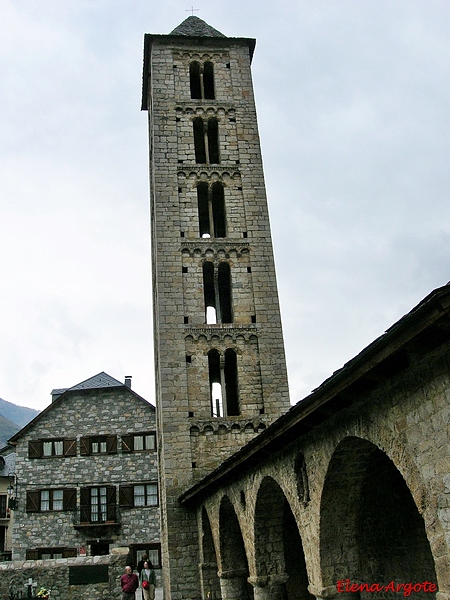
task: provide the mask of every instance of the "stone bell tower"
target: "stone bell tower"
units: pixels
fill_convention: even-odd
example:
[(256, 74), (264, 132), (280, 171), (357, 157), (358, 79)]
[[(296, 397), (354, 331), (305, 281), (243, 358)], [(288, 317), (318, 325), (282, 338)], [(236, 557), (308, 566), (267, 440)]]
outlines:
[(162, 518), (163, 573), (166, 599), (200, 598), (196, 518), (178, 503), (180, 494), (234, 453), (289, 408), (288, 386), (269, 220), (250, 67), (256, 40), (227, 37), (192, 15), (168, 35), (145, 34), (142, 110), (148, 110), (149, 124), (151, 217), (157, 410)]

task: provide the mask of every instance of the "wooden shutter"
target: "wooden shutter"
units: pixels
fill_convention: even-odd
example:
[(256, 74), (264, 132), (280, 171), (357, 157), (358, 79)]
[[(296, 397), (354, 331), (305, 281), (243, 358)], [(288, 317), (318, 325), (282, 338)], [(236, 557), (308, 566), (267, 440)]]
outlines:
[(26, 512), (40, 512), (40, 491), (27, 491), (26, 496)]
[(117, 521), (116, 498), (116, 486), (107, 486), (107, 520), (115, 522)]
[(64, 451), (64, 456), (76, 456), (76, 440), (75, 438), (73, 439), (64, 439), (63, 442)]
[(68, 488), (63, 490), (63, 510), (75, 510), (76, 508), (76, 498), (77, 500), (76, 488)]
[(134, 486), (130, 485), (121, 485), (119, 489), (119, 503), (121, 507), (128, 508), (132, 508), (134, 505)]
[(28, 444), (28, 457), (31, 458), (37, 458), (42, 457), (42, 454), (43, 444), (42, 440), (30, 440)]
[(80, 519), (82, 523), (90, 522), (91, 518), (91, 503), (90, 488), (81, 488), (80, 493)]
[(107, 453), (110, 454), (116, 454), (117, 452), (117, 436), (113, 435), (109, 436), (107, 436), (106, 441)]
[(90, 437), (81, 437), (80, 440), (80, 455), (90, 455), (91, 445), (90, 441)]
[(122, 453), (128, 453), (133, 452), (134, 444), (133, 445), (133, 440), (134, 436), (132, 435), (123, 435), (121, 436), (122, 442)]

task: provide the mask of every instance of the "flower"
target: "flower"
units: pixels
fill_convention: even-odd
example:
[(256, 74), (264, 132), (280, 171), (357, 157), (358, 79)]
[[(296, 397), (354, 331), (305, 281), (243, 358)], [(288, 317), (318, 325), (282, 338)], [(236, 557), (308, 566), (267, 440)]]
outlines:
[(36, 594), (36, 597), (43, 598), (47, 598), (49, 594), (49, 590), (48, 590), (44, 587), (40, 587)]

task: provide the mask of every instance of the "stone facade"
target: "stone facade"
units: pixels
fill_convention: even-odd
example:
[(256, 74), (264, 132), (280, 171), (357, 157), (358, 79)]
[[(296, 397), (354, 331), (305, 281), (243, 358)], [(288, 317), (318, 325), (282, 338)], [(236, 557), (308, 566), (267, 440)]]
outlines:
[(115, 548), (131, 546), (135, 561), (146, 550), (151, 550), (154, 563), (159, 567), (160, 531), (157, 473), (157, 455), (154, 407), (124, 384), (103, 373), (67, 390), (55, 390), (55, 401), (9, 441), (16, 448), (16, 488), (17, 504), (13, 532), (13, 560), (59, 559), (80, 556), (108, 555)]
[[(128, 555), (128, 548), (115, 548), (109, 556), (81, 557), (51, 560), (23, 561), (16, 561), (0, 564), (0, 598), (25, 598), (27, 594), (27, 582), (31, 579), (35, 585), (34, 592), (42, 587), (51, 591), (51, 597), (56, 600), (69, 600), (80, 597), (91, 600), (117, 600), (121, 597), (120, 586), (120, 577), (124, 572)], [(105, 582), (86, 584), (69, 584), (71, 577), (69, 573), (86, 568), (98, 571), (103, 568), (107, 574)]]
[(250, 66), (255, 40), (225, 37), (196, 17), (190, 17), (169, 35), (145, 35), (142, 109), (149, 110), (150, 180), (155, 327), (155, 356), (159, 446), (163, 448), (160, 463), (163, 563), (165, 597), (175, 600), (200, 597), (195, 515), (181, 507), (177, 499), (188, 486), (208, 473), (289, 408), (288, 387), (272, 247)]
[[(450, 286), (438, 289), (385, 334), (219, 468), (183, 494), (182, 504), (197, 512), (202, 598), (229, 600), (298, 600), (336, 598), (388, 599), (401, 597), (450, 599), (450, 462), (448, 453), (450, 430)], [(347, 581), (362, 588), (346, 590)], [(367, 589), (374, 584), (385, 587), (381, 590)]]

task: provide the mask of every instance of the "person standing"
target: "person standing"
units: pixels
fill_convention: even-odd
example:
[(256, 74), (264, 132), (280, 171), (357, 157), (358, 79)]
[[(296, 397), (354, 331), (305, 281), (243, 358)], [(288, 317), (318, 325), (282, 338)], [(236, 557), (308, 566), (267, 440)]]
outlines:
[(125, 566), (125, 573), (121, 577), (120, 581), (122, 590), (122, 600), (135, 600), (135, 593), (138, 587), (139, 583), (138, 576), (134, 574), (130, 566)]
[(152, 562), (148, 560), (144, 562), (143, 568), (140, 574), (139, 581), (143, 591), (144, 600), (154, 600), (155, 596), (156, 579), (154, 570)]

